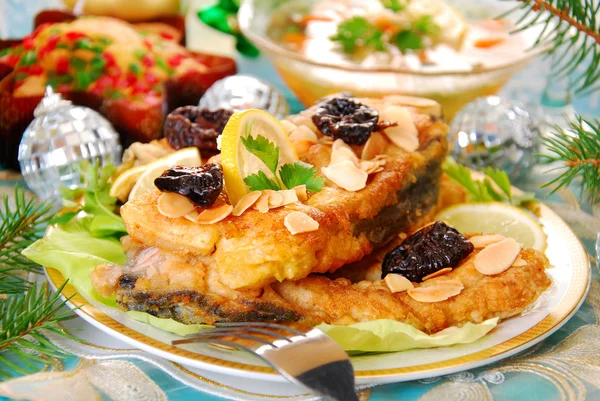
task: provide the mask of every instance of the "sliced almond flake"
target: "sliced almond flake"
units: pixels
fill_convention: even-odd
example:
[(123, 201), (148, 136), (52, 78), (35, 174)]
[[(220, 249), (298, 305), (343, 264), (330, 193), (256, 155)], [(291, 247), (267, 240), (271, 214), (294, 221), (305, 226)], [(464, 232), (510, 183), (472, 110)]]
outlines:
[(295, 128), (292, 132), (290, 132), (289, 138), (291, 142), (304, 139), (310, 141), (314, 143), (318, 143), (318, 138), (316, 134), (309, 128), (305, 126), (300, 126)]
[(497, 234), (491, 234), (489, 235), (478, 235), (470, 237), (469, 240), (473, 245), (477, 249), (485, 248), (487, 246), (491, 244), (499, 242), (507, 238), (503, 235)]
[(290, 121), (286, 120), (280, 120), (281, 124), (289, 135), (298, 127), (295, 124)]
[(423, 277), (422, 280), (422, 281), (426, 281), (430, 279), (444, 275), (452, 271), (452, 268), (447, 267), (439, 270), (435, 272)]
[(221, 163), (221, 155), (220, 153), (213, 156), (208, 159), (207, 163)]
[(316, 144), (317, 143), (310, 140), (302, 139), (301, 139), (292, 142), (292, 146), (298, 157), (299, 158), (305, 157), (309, 152), (312, 146)]
[(184, 216), (188, 213), (194, 210), (194, 205), (185, 197), (181, 195), (175, 193), (167, 192), (163, 192), (159, 197), (157, 203), (157, 207), (159, 211), (163, 216), (171, 218), (178, 218)]
[(414, 288), (413, 283), (403, 276), (399, 274), (390, 273), (385, 276), (384, 280), (386, 284), (392, 293), (403, 292)]
[(252, 191), (241, 198), (235, 206), (232, 212), (232, 215), (237, 217), (242, 215), (245, 211), (254, 205), (258, 200), (263, 193), (260, 191)]
[(384, 170), (384, 168), (383, 167), (379, 167), (370, 173), (368, 174), (373, 174), (378, 173)]
[(332, 138), (328, 136), (321, 136), (319, 139), (320, 142), (325, 145), (332, 145), (334, 142), (333, 138)]
[(301, 201), (306, 201), (308, 200), (308, 196), (307, 192), (306, 185), (302, 184), (304, 185), (297, 186), (293, 188), (295, 191), (297, 195), (297, 198)]
[(481, 273), (485, 275), (494, 275), (499, 274), (511, 267), (520, 253), (521, 247), (519, 243), (512, 238), (506, 238), (499, 242), (488, 245), (475, 256), (474, 261), (475, 268)]
[(371, 160), (379, 156), (380, 157), (385, 154), (390, 144), (387, 138), (382, 134), (378, 132), (373, 132), (365, 144), (362, 151), (361, 156), (361, 160)]
[(269, 210), (269, 197), (262, 195), (261, 195), (257, 202), (253, 205), (253, 208), (261, 213), (267, 213)]
[(281, 205), (283, 206), (297, 202), (299, 200), (298, 197), (297, 193), (295, 189), (291, 189), (287, 190), (282, 190), (278, 192), (282, 195), (282, 203)]
[(407, 108), (399, 106), (390, 106), (382, 111), (380, 114), (380, 120), (385, 121), (395, 121), (398, 125), (384, 130), (384, 133), (393, 144), (409, 152), (412, 152), (418, 149), (419, 144), (418, 131)]
[(514, 262), (513, 261), (512, 267), (520, 267), (525, 266), (527, 265), (527, 261), (523, 260), (519, 255), (519, 258), (518, 256)]
[(367, 173), (356, 167), (352, 161), (345, 161), (322, 168), (322, 173), (330, 180), (340, 187), (350, 192), (358, 191), (365, 188), (368, 177)]
[(284, 220), (284, 225), (292, 235), (300, 234), (301, 233), (310, 232), (318, 230), (319, 226), (318, 222), (313, 219), (305, 213), (298, 211), (293, 211), (287, 215)]
[(275, 207), (283, 206), (282, 201), (283, 203), (283, 197), (280, 192), (281, 191), (279, 191), (267, 190), (262, 192), (264, 193), (260, 196), (268, 196), (268, 204), (270, 208)]
[(331, 157), (330, 161), (329, 166), (345, 161), (350, 161), (358, 167), (359, 160), (352, 148), (341, 139), (338, 139), (333, 143), (332, 148)]
[(192, 222), (196, 223), (197, 219), (199, 215), (199, 214), (196, 210), (193, 211), (189, 213), (184, 216), (183, 217)]
[(413, 299), (419, 302), (431, 303), (444, 301), (451, 297), (459, 294), (464, 289), (464, 285), (459, 280), (440, 280), (434, 282), (434, 285), (422, 286), (412, 289), (407, 290), (408, 295)]
[(213, 207), (205, 210), (201, 212), (196, 220), (197, 223), (202, 224), (213, 224), (218, 222), (224, 219), (230, 215), (233, 210), (233, 206), (226, 204), (222, 204), (221, 206)]
[(441, 105), (437, 102), (433, 100), (425, 98), (401, 95), (390, 95), (383, 98), (385, 104), (390, 105), (405, 106), (409, 106), (414, 108), (420, 113), (435, 117), (441, 117), (442, 113)]

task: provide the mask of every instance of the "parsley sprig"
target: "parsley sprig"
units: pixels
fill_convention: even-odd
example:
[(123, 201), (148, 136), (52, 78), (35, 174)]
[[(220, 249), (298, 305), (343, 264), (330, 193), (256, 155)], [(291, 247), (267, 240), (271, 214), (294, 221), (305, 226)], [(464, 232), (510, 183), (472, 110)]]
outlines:
[(324, 184), (324, 179), (320, 177), (316, 176), (317, 172), (316, 168), (309, 164), (298, 161), (282, 165), (278, 171), (280, 149), (272, 142), (262, 135), (258, 135), (253, 138), (251, 134), (253, 122), (251, 122), (246, 125), (245, 136), (240, 138), (247, 151), (254, 155), (265, 164), (269, 171), (274, 175), (271, 179), (265, 172), (261, 171), (246, 177), (244, 181), (252, 191), (265, 190), (280, 190), (284, 187), (290, 189), (300, 185), (306, 185), (307, 190), (317, 192), (321, 190)]
[[(372, 23), (364, 17), (356, 16), (340, 23), (338, 26), (336, 34), (330, 37), (333, 42), (337, 42), (345, 53), (351, 54), (360, 49), (383, 51), (387, 50), (389, 46), (394, 46), (403, 52), (422, 49), (425, 47), (425, 38), (439, 35), (440, 31), (439, 25), (434, 22), (432, 16), (428, 15), (423, 15), (415, 20), (409, 25), (398, 26), (390, 32), (384, 31), (378, 26)], [(382, 0), (385, 7), (393, 11), (398, 12), (404, 9), (405, 4), (397, 0)]]
[(512, 194), (512, 189), (509, 177), (503, 170), (488, 167), (483, 170), (485, 176), (483, 180), (475, 180), (472, 178), (471, 171), (466, 167), (457, 163), (451, 159), (447, 159), (444, 163), (443, 168), (444, 172), (451, 178), (462, 186), (467, 193), (470, 201), (475, 202), (503, 202), (528, 209), (534, 209), (538, 203), (533, 193), (528, 192), (521, 195), (516, 195)]

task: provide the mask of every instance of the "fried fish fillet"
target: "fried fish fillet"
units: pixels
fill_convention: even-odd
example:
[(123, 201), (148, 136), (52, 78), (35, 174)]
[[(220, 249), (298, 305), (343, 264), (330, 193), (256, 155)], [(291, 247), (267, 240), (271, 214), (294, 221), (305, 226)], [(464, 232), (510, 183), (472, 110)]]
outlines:
[(183, 323), (208, 323), (236, 321), (264, 321), (297, 322), (308, 326), (323, 323), (343, 325), (380, 319), (391, 319), (409, 324), (427, 333), (434, 333), (451, 326), (459, 326), (467, 322), (478, 323), (493, 317), (504, 319), (520, 313), (537, 299), (552, 283), (544, 271), (549, 263), (543, 253), (529, 249), (521, 250), (520, 257), (527, 263), (522, 266), (514, 266), (502, 273), (494, 276), (483, 275), (474, 268), (473, 260), (478, 251), (473, 252), (461, 265), (449, 273), (417, 285), (432, 285), (441, 280), (456, 279), (465, 285), (461, 293), (445, 301), (432, 303), (417, 302), (406, 293), (391, 293), (383, 280), (352, 282), (349, 278), (312, 275), (303, 279), (272, 284), (260, 290), (239, 291), (226, 288), (211, 276), (209, 269), (203, 270), (197, 268), (197, 264), (169, 258), (156, 249), (146, 248), (143, 252), (154, 254), (154, 260), (148, 261), (147, 256), (137, 258), (151, 267), (138, 266), (120, 277), (116, 288), (117, 302), (129, 310), (143, 311), (164, 318), (172, 318)]
[[(159, 214), (157, 207), (158, 191), (129, 201), (120, 210), (129, 234), (134, 241), (182, 256), (212, 256), (215, 261), (214, 266), (223, 284), (233, 289), (260, 289), (272, 282), (301, 279), (312, 273), (325, 273), (334, 271), (344, 265), (361, 259), (399, 233), (409, 231), (419, 225), (433, 212), (438, 200), (442, 163), (447, 151), (447, 125), (440, 120), (412, 109), (413, 121), (418, 129), (419, 147), (416, 152), (405, 152), (399, 149), (388, 157), (383, 171), (370, 176), (366, 188), (356, 192), (345, 191), (327, 179), (324, 189), (312, 195), (307, 202), (272, 210), (267, 215), (251, 209), (238, 217), (231, 216), (215, 224), (202, 225), (191, 222), (184, 218), (172, 219)], [(293, 236), (284, 226), (284, 218), (293, 210), (301, 210), (319, 223), (319, 230)], [(314, 165), (319, 172), (330, 163), (331, 145), (320, 143), (312, 146), (303, 161)], [(360, 155), (360, 146), (356, 150)]]

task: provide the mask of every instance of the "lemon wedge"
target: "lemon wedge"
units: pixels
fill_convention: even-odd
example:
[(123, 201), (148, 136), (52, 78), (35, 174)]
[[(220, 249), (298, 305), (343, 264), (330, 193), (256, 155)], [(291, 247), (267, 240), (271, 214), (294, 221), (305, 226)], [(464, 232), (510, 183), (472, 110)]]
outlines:
[[(197, 148), (185, 148), (156, 160), (146, 165), (140, 166), (144, 170), (139, 176), (136, 183), (132, 188), (128, 198), (130, 200), (145, 194), (151, 192), (155, 189), (154, 180), (159, 176), (167, 169), (175, 165), (183, 165), (196, 167), (201, 165), (201, 161), (200, 154)], [(123, 176), (119, 176), (118, 180)]]
[(225, 187), (230, 201), (234, 206), (249, 190), (243, 179), (262, 170), (269, 178), (274, 179), (274, 175), (260, 159), (248, 151), (241, 139), (249, 135), (256, 139), (260, 135), (273, 143), (279, 150), (278, 168), (282, 165), (298, 160), (285, 128), (277, 119), (265, 111), (256, 109), (252, 109), (234, 113), (230, 118), (222, 133), (220, 140), (221, 148), (221, 164), (223, 168)]
[(462, 233), (494, 233), (513, 238), (519, 242), (522, 246), (542, 251), (546, 250), (546, 236), (542, 227), (534, 216), (528, 212), (516, 207), (502, 203), (492, 202), (494, 203), (469, 203), (457, 205), (443, 210), (435, 216), (435, 220), (441, 220), (445, 221)]

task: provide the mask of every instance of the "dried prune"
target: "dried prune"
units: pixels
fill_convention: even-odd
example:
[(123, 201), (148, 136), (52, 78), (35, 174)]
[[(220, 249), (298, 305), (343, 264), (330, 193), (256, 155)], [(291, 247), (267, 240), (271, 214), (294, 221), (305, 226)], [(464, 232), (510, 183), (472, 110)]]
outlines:
[(449, 267), (454, 268), (473, 251), (474, 247), (463, 235), (453, 228), (438, 220), (433, 224), (423, 228), (409, 237), (403, 243), (386, 254), (382, 266), (382, 278), (391, 273), (399, 274), (414, 282), (420, 282), (422, 278), (443, 268)]
[(221, 165), (216, 163), (209, 163), (199, 167), (175, 166), (163, 172), (163, 174), (155, 179), (154, 184), (160, 191), (177, 193), (186, 197), (193, 203), (198, 206), (207, 207), (212, 205), (218, 198), (223, 188), (223, 175)]
[(217, 144), (216, 139), (222, 132), (227, 122), (233, 113), (230, 109), (220, 109), (212, 110), (199, 108), (195, 106), (185, 106), (176, 109), (167, 116), (164, 126), (164, 134), (170, 146), (175, 149), (179, 149), (187, 147), (196, 147), (202, 151), (217, 152)]
[(358, 145), (362, 145), (367, 141), (371, 134), (377, 127), (379, 116), (378, 112), (351, 98), (339, 97), (335, 97), (321, 103), (311, 118), (316, 127), (325, 135), (338, 139), (342, 139), (345, 143)]

